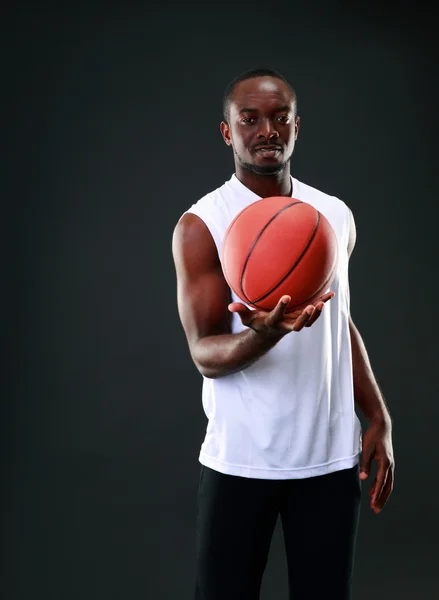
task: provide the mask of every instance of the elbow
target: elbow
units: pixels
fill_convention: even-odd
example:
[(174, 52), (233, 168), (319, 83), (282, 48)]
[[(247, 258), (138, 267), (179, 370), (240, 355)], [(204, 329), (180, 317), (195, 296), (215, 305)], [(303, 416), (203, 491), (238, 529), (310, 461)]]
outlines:
[(215, 379), (221, 376), (218, 369), (213, 369), (215, 368), (205, 366), (194, 360), (195, 365), (200, 374), (205, 378), (211, 379)]
[(203, 377), (211, 379), (215, 379), (221, 375), (221, 366), (212, 364), (212, 360), (203, 349), (202, 345), (198, 343), (190, 344), (190, 351), (193, 362), (198, 371)]
[(203, 344), (201, 339), (195, 343), (190, 345), (191, 357), (197, 369), (202, 376), (209, 379), (217, 379), (232, 374), (236, 370), (230, 360), (228, 360), (224, 352), (213, 351), (214, 349), (211, 344)]
[(213, 379), (219, 379), (219, 378), (234, 374), (241, 369), (233, 369), (230, 365), (226, 365), (206, 366), (194, 361), (196, 366), (198, 370), (204, 378)]

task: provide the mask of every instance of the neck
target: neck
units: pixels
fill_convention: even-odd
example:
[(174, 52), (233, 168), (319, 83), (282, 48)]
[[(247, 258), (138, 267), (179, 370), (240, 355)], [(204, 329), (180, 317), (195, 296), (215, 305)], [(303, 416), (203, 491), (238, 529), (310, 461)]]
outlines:
[(280, 173), (272, 175), (261, 175), (247, 169), (238, 164), (235, 165), (236, 171), (236, 176), (243, 185), (262, 198), (277, 196), (285, 196), (290, 197), (292, 194), (292, 186), (290, 174), (290, 165), (288, 162)]

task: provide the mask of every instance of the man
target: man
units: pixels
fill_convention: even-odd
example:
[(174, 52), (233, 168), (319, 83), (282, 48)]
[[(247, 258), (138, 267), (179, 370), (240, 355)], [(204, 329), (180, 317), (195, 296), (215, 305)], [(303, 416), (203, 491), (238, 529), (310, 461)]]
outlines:
[[(362, 480), (367, 479), (373, 458), (377, 461), (377, 475), (369, 490), (371, 508), (378, 515), (392, 491), (394, 467), (390, 417), (374, 377), (362, 339), (351, 318), (349, 307), (348, 261), (356, 238), (353, 215), (345, 203), (298, 181), (290, 175), (290, 161), (300, 126), (295, 91), (282, 75), (273, 70), (262, 69), (244, 72), (229, 84), (224, 97), (224, 119), (220, 126), (223, 139), (234, 152), (235, 172), (229, 181), (191, 206), (174, 228), (173, 253), (176, 270), (179, 312), (193, 361), (203, 377), (203, 406), (209, 422), (199, 458), (201, 465), (197, 512), (197, 563), (196, 600), (257, 600), (278, 514), (282, 523), (287, 558), (290, 598), (296, 600), (349, 599), (350, 595)], [(302, 311), (284, 314), (290, 298), (284, 295), (271, 313), (250, 309), (235, 296), (224, 279), (220, 259), (221, 243), (228, 225), (240, 211), (254, 201), (275, 196), (290, 196), (312, 204), (326, 216), (336, 233), (339, 247), (338, 269), (330, 291)], [(369, 422), (363, 438), (355, 402)]]

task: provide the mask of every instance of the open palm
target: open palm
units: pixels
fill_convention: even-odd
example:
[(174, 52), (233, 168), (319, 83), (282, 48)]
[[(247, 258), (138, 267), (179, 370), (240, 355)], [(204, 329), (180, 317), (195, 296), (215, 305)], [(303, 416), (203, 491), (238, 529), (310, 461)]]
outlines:
[(229, 305), (229, 311), (238, 313), (243, 324), (261, 333), (276, 335), (288, 333), (292, 331), (299, 331), (304, 327), (309, 327), (318, 319), (322, 312), (324, 306), (327, 301), (334, 297), (334, 292), (327, 292), (313, 304), (308, 305), (303, 309), (287, 312), (288, 305), (291, 300), (290, 296), (283, 295), (276, 306), (272, 311), (268, 312), (256, 309), (252, 310), (243, 304), (238, 302), (234, 302)]

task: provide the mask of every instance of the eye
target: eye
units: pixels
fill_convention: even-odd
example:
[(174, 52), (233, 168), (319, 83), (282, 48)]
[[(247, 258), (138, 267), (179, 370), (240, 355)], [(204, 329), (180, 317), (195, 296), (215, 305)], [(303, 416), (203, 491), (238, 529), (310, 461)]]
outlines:
[(289, 115), (282, 115), (278, 117), (278, 121), (279, 121), (283, 123), (287, 123), (291, 120), (290, 119)]
[(253, 124), (256, 120), (255, 117), (246, 117), (240, 120), (244, 124), (249, 125)]

